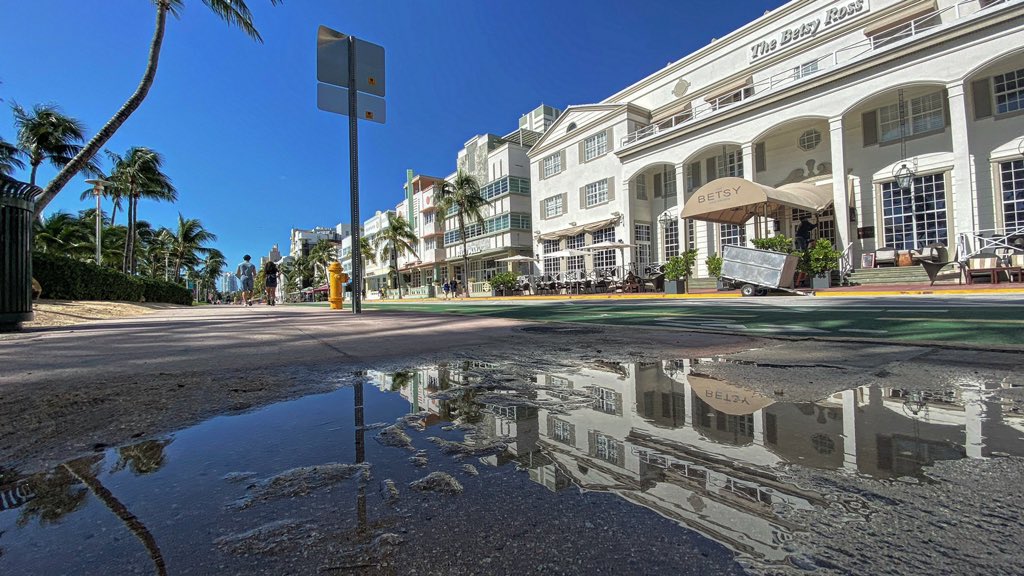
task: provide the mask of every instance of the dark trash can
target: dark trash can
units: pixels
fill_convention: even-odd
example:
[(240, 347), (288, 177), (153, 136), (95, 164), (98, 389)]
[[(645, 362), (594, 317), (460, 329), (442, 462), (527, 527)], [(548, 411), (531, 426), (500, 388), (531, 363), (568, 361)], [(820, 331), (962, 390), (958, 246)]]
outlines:
[(40, 188), (0, 175), (0, 332), (19, 330), (21, 323), (32, 320), (32, 271), (31, 246), (35, 205), (34, 199), (42, 192)]

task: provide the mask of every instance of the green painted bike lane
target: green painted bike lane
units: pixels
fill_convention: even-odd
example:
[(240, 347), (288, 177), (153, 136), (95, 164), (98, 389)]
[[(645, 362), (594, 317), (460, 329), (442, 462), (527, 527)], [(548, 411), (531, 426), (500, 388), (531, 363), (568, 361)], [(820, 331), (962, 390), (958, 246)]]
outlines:
[(787, 308), (751, 305), (741, 307), (709, 304), (691, 305), (684, 303), (656, 304), (625, 301), (605, 304), (587, 304), (563, 302), (532, 303), (527, 305), (496, 303), (477, 304), (461, 301), (453, 303), (414, 303), (408, 302), (364, 303), (365, 307), (372, 310), (442, 313), (499, 317), (524, 320), (584, 323), (630, 326), (656, 326), (664, 328), (733, 332), (747, 335), (864, 338), (906, 342), (943, 342), (977, 346), (1024, 347), (1024, 306), (1013, 304), (985, 306), (959, 306), (936, 303), (928, 308), (912, 307), (901, 309), (899, 303), (878, 303), (877, 310), (861, 305), (844, 310), (842, 302), (822, 308), (811, 307)]

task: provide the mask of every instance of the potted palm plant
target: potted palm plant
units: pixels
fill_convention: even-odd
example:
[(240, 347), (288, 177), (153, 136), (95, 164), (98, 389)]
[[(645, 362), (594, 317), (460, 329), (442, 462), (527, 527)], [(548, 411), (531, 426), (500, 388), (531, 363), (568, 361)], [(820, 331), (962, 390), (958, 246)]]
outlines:
[(709, 275), (716, 278), (717, 282), (717, 288), (719, 291), (728, 289), (721, 277), (723, 261), (722, 255), (712, 254), (706, 258), (705, 263), (707, 267)]
[(806, 266), (812, 278), (811, 283), (812, 289), (822, 289), (830, 287), (831, 281), (831, 272), (839, 267), (840, 252), (836, 250), (828, 239), (819, 238), (811, 248), (807, 250), (805, 256)]
[(669, 258), (665, 265), (665, 292), (671, 294), (676, 294), (687, 293), (687, 280), (692, 273), (698, 252), (694, 249), (684, 251), (681, 255)]

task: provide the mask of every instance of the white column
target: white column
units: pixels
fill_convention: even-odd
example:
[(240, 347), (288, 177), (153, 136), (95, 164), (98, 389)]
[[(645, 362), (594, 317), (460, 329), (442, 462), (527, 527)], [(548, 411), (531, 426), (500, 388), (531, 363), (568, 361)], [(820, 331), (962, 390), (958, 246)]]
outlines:
[(843, 436), (844, 468), (853, 472), (857, 471), (856, 406), (856, 390), (847, 390), (842, 392), (843, 414)]
[(979, 229), (975, 207), (975, 189), (971, 167), (971, 158), (968, 135), (968, 118), (963, 83), (957, 82), (946, 86), (948, 94), (948, 103), (950, 115), (950, 125), (954, 162), (951, 181), (952, 189), (953, 221), (949, 222), (949, 242), (951, 247), (955, 245), (956, 234), (960, 232), (969, 232)]
[[(742, 143), (743, 178), (750, 181), (754, 181), (755, 177), (754, 152), (754, 142)], [(748, 241), (761, 236), (761, 229), (763, 226), (763, 217), (756, 216), (746, 223), (746, 234)]]
[(965, 410), (965, 453), (970, 458), (984, 458), (985, 441), (983, 430), (983, 424), (986, 418), (986, 406), (979, 388), (966, 388), (961, 392)]
[[(851, 224), (849, 216), (850, 210), (847, 171), (845, 164), (843, 132), (843, 119), (841, 116), (829, 119), (830, 139), (830, 147), (832, 167), (833, 193), (837, 247), (840, 250), (844, 250), (847, 244), (852, 241), (851, 226), (856, 226), (856, 223)], [(869, 215), (860, 214), (857, 219), (865, 222)]]
[(764, 412), (762, 408), (753, 413), (753, 441), (755, 445), (764, 446)]
[(693, 427), (692, 416), (695, 406), (695, 399), (692, 388), (688, 381), (684, 383), (684, 392), (685, 402), (683, 426), (685, 428), (689, 428)]

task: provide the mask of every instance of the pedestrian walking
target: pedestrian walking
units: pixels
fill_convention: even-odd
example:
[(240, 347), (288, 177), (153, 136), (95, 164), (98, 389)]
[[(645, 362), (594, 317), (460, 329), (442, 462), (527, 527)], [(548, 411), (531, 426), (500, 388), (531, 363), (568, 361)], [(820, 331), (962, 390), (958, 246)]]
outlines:
[(448, 280), (445, 280), (442, 287), (445, 301), (449, 298), (449, 293), (451, 289), (451, 285)]
[(816, 221), (812, 224), (805, 215), (800, 218), (800, 224), (795, 234), (795, 248), (800, 251), (804, 251), (809, 247), (810, 243), (811, 232), (818, 227), (817, 217)]
[(459, 283), (457, 279), (454, 278), (450, 280), (450, 288), (452, 295), (452, 299), (457, 299), (459, 294), (458, 289), (459, 291)]
[(272, 261), (268, 261), (264, 268), (266, 293), (268, 306), (276, 306), (276, 290), (278, 279), (278, 266)]
[(243, 262), (238, 265), (235, 275), (241, 282), (241, 287), (243, 303), (248, 306), (252, 306), (254, 294), (253, 295), (256, 271), (256, 267), (251, 262), (251, 256), (247, 254), (243, 258)]

